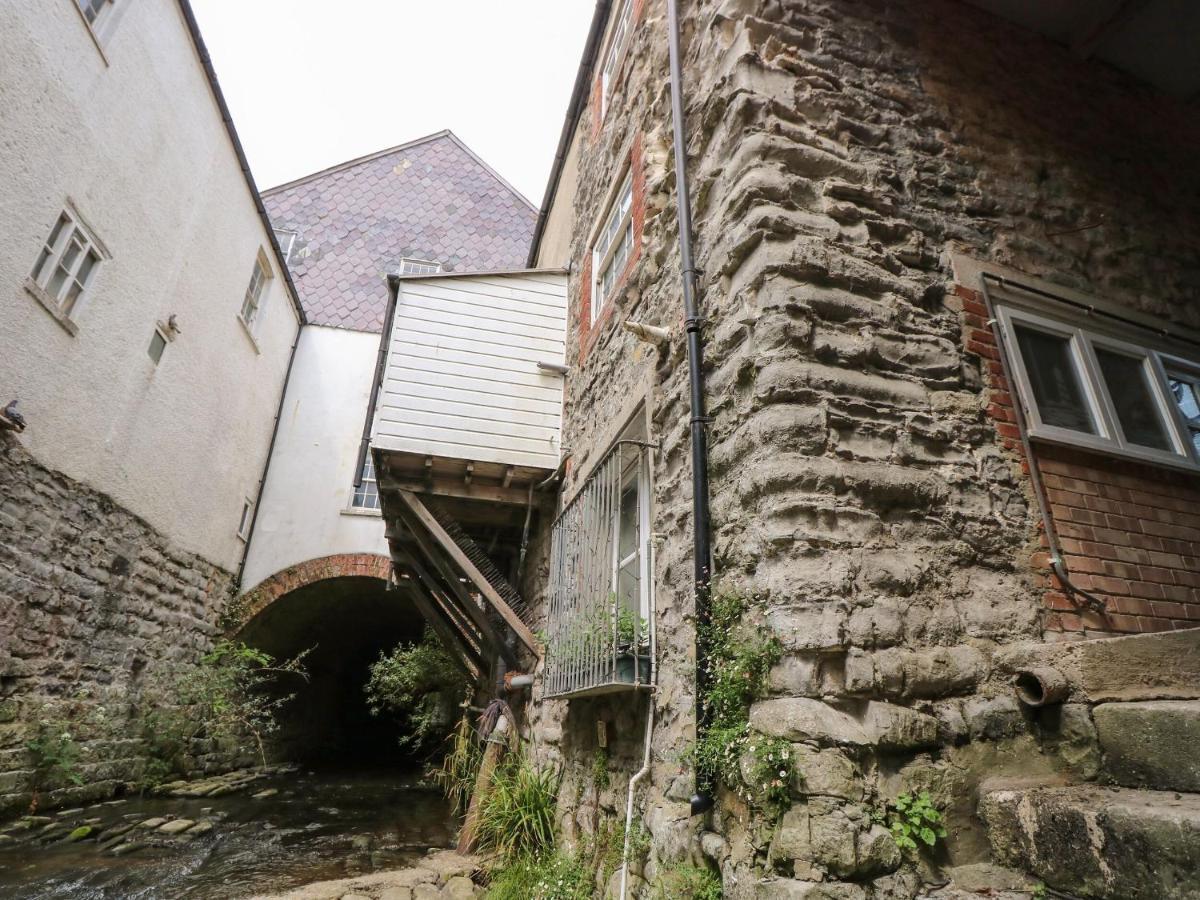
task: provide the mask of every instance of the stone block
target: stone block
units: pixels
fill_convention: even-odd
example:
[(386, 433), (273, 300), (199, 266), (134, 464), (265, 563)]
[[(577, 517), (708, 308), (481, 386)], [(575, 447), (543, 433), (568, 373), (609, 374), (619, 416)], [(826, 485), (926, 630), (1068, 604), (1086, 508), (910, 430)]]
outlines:
[(776, 879), (761, 882), (753, 896), (757, 900), (865, 900), (868, 896), (864, 887), (854, 884), (827, 882), (804, 881), (789, 879)]
[(869, 747), (875, 746), (888, 751), (901, 751), (936, 746), (938, 742), (938, 722), (933, 717), (896, 705), (873, 701), (853, 705), (853, 714), (812, 698), (779, 698), (755, 703), (751, 709), (750, 722), (752, 728), (767, 735), (798, 742), (812, 741), (818, 744)]
[(993, 852), (1001, 863), (1030, 871), (1058, 891), (1106, 900), (1194, 900), (1200, 892), (1200, 796), (1088, 785), (1074, 787), (992, 791), (985, 794), (978, 810), (986, 824)]
[(1101, 704), (1093, 709), (1093, 715), (1099, 742), (1103, 752), (1103, 772), (1114, 781), (1125, 786), (1179, 791), (1200, 792), (1200, 701), (1176, 700)]
[(818, 749), (806, 744), (793, 744), (794, 781), (793, 792), (799, 796), (825, 796), (851, 800), (861, 800), (864, 792), (863, 779), (855, 764), (842, 751), (835, 749)]

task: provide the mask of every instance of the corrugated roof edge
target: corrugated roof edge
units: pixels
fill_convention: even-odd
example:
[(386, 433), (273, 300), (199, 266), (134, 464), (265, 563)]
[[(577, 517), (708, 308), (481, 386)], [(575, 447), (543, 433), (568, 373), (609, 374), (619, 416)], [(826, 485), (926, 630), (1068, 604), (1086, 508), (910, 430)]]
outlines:
[(551, 204), (557, 189), (568, 149), (589, 93), (590, 78), (605, 30), (612, 0), (598, 0), (576, 77), (547, 187), (535, 226), (527, 264), (534, 266)]
[(441, 138), (448, 138), (464, 151), (506, 189), (533, 211), (538, 210), (526, 197), (469, 147), (450, 129), (443, 130), (343, 162), (275, 186), (263, 191), (264, 196), (274, 194), (331, 174), (416, 146)]
[(308, 321), (282, 251), (276, 239), (272, 225), (251, 172), (250, 167), (219, 84), (212, 61), (200, 32), (198, 23), (188, 0), (178, 0), (178, 5), (222, 119), (242, 172), (288, 290), (289, 296), (301, 326), (306, 325)]

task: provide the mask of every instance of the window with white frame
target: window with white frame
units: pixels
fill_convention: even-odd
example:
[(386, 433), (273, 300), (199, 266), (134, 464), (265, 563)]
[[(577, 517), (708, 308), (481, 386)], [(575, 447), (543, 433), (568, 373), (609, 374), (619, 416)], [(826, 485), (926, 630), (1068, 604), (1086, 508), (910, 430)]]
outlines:
[(405, 275), (437, 274), (442, 271), (442, 267), (439, 262), (405, 257), (400, 262), (398, 274)]
[(380, 504), (377, 481), (372, 457), (368, 453), (364, 462), (360, 484), (355, 488), (351, 503), (352, 508), (367, 510), (380, 510)]
[(252, 326), (260, 317), (263, 299), (268, 281), (271, 277), (270, 269), (261, 257), (256, 258), (250, 281), (246, 289), (240, 315), (244, 323), (248, 326)]
[(601, 72), (601, 117), (606, 114), (608, 106), (608, 98), (620, 64), (623, 59), (632, 35), (632, 0), (621, 0), (609, 39)]
[(115, 0), (75, 0), (87, 23), (95, 29), (101, 24), (103, 19), (111, 12)]
[(42, 293), (41, 299), (63, 318), (69, 318), (80, 306), (102, 259), (94, 241), (71, 213), (63, 211), (43, 246), (31, 274), (31, 280)]
[(253, 520), (254, 504), (253, 500), (246, 498), (243, 503), (237, 534), (240, 539), (247, 540)]
[(1053, 317), (1002, 302), (996, 313), (1012, 358), (1014, 381), (1028, 415), (1031, 436), (1153, 462), (1200, 468), (1200, 353), (1190, 360), (1145, 337), (1146, 331), (1110, 329), (1092, 316), (1085, 321), (1064, 317)]
[(284, 263), (289, 263), (292, 252), (297, 236), (297, 232), (289, 230), (282, 230), (278, 229), (273, 232), (279, 246)]
[(591, 322), (594, 324), (620, 278), (631, 255), (633, 247), (632, 195), (632, 172), (628, 172), (625, 177), (621, 187), (605, 214), (603, 223), (593, 245), (593, 266), (594, 280), (591, 309)]

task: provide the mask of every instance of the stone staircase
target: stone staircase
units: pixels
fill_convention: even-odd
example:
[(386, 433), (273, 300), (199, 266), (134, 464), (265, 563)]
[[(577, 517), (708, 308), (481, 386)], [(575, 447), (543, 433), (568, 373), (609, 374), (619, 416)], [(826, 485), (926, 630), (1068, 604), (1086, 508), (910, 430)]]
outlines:
[[(1200, 898), (1200, 682), (1194, 671), (1200, 656), (1200, 631), (1159, 636), (1149, 635), (1086, 643), (1099, 645), (1111, 669), (1090, 672), (1091, 683), (1071, 672), (1077, 695), (1094, 703), (1092, 714), (1103, 762), (1096, 782), (1072, 785), (1003, 786), (983, 792), (979, 812), (986, 824), (993, 851), (999, 862), (1028, 872), (1067, 896), (1128, 900), (1179, 900)], [(1134, 673), (1135, 662), (1154, 659), (1157, 654), (1161, 664)], [(1163, 679), (1163, 668), (1177, 670), (1178, 678)], [(1067, 652), (1074, 663), (1089, 650)]]

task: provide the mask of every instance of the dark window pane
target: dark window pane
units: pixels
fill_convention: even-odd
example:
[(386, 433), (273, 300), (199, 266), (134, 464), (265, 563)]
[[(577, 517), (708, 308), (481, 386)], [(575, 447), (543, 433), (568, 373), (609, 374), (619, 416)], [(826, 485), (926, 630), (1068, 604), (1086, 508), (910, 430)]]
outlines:
[(1140, 446), (1164, 450), (1173, 449), (1167, 436), (1157, 404), (1154, 400), (1143, 359), (1096, 348), (1096, 354), (1106, 384), (1127, 442)]
[(1018, 344), (1041, 420), (1044, 424), (1092, 434), (1097, 432), (1085, 399), (1071, 352), (1069, 338), (1042, 333), (1017, 324), (1015, 328)]
[(163, 336), (159, 331), (155, 329), (147, 352), (156, 365), (161, 359), (166, 346), (166, 341)]

